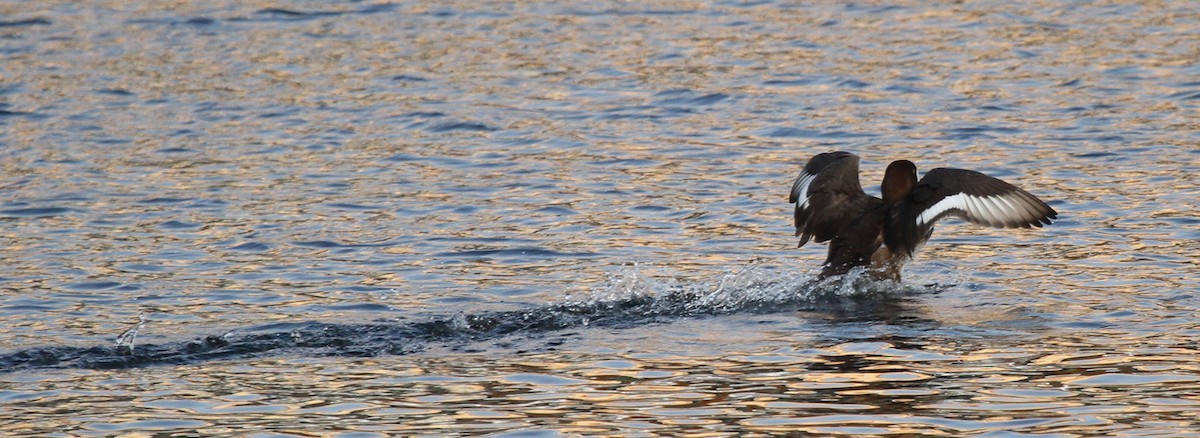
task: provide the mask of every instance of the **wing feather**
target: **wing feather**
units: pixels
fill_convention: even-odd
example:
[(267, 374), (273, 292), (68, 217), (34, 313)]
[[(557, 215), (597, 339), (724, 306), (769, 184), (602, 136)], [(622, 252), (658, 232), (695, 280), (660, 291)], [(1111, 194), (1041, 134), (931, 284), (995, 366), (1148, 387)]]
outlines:
[(958, 217), (973, 223), (999, 228), (1022, 228), (1041, 227), (1057, 217), (1057, 212), (1035, 196), (1017, 187), (998, 179), (973, 171), (961, 169), (937, 168), (927, 173), (900, 203), (890, 210), (885, 244), (894, 252), (903, 251), (910, 254), (927, 239), (937, 221), (948, 216)]
[(795, 203), (794, 220), (796, 235), (800, 237), (800, 247), (812, 239), (818, 242), (825, 242), (835, 237), (840, 229), (851, 221), (859, 217), (867, 210), (879, 205), (882, 201), (865, 193), (859, 181), (859, 157), (849, 152), (838, 151), (819, 154), (811, 158), (800, 173), (793, 185), (789, 197), (789, 202)]

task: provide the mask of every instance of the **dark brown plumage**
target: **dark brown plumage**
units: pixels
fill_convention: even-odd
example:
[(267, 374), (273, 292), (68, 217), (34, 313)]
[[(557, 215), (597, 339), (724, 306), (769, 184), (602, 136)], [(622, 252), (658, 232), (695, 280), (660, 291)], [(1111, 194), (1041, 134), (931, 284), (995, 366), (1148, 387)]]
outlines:
[(839, 151), (819, 154), (808, 161), (793, 185), (788, 201), (796, 204), (794, 222), (801, 247), (810, 240), (830, 243), (828, 256), (823, 266), (822, 277), (844, 274), (854, 267), (868, 266), (872, 276), (899, 281), (901, 268), (929, 238), (937, 221), (948, 216), (955, 216), (977, 224), (1000, 228), (1039, 227), (1057, 217), (1057, 212), (1035, 196), (1001, 180), (970, 170), (943, 168), (932, 169), (918, 182), (915, 164), (906, 160), (893, 161), (887, 168), (881, 189), (883, 199), (865, 194), (859, 182), (859, 157), (847, 152)]

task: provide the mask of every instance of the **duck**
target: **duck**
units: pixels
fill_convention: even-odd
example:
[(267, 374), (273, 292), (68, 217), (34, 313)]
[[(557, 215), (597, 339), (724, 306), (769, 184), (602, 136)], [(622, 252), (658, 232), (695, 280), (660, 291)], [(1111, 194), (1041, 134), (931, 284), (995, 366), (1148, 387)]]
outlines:
[(859, 178), (860, 157), (845, 150), (816, 154), (803, 167), (791, 188), (789, 202), (795, 204), (794, 223), (800, 248), (811, 240), (821, 243), (828, 242), (828, 253), (818, 278), (844, 275), (862, 266), (872, 279), (900, 282), (902, 268), (929, 239), (937, 222), (943, 218), (956, 217), (975, 224), (998, 228), (1038, 228), (1052, 223), (1058, 213), (1038, 197), (1009, 183), (973, 170), (935, 167), (918, 180), (916, 165), (908, 160), (895, 160), (887, 166), (881, 185), (881, 198), (869, 195), (863, 191)]

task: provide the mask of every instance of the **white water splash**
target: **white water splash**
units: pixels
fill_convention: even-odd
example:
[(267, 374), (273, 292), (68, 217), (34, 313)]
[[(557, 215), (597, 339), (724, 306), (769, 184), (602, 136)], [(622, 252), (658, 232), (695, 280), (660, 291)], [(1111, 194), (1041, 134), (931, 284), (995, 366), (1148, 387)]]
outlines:
[(114, 348), (120, 350), (124, 348), (128, 351), (132, 351), (135, 345), (136, 338), (141, 328), (145, 325), (146, 321), (144, 314), (139, 313), (138, 318), (138, 323), (133, 327), (121, 333), (116, 340)]
[(758, 261), (728, 270), (715, 278), (692, 278), (672, 273), (667, 267), (649, 269), (636, 262), (608, 275), (607, 282), (572, 304), (593, 305), (643, 299), (653, 300), (648, 311), (655, 314), (725, 314), (743, 311), (768, 311), (806, 306), (821, 301), (856, 299), (886, 294), (895, 295), (907, 295), (923, 291), (923, 289), (888, 281), (877, 281), (864, 274), (862, 269), (852, 271), (846, 275), (817, 280), (815, 271), (797, 271), (786, 265)]
[(450, 329), (460, 332), (466, 332), (471, 329), (471, 325), (465, 312), (459, 311), (454, 314), (448, 321), (446, 321)]

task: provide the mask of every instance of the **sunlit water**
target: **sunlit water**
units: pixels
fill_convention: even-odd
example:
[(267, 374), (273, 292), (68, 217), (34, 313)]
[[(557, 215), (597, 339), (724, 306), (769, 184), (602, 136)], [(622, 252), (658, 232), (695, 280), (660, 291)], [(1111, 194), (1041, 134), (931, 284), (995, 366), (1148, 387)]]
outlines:
[[(1200, 421), (1200, 51), (1200, 11), (1191, 2), (975, 2), (901, 6), (750, 3), (406, 2), (9, 2), (0, 3), (0, 285), (0, 429), (7, 435), (117, 435), (136, 432), (274, 436), (508, 434), (515, 436), (739, 434), (882, 435), (1196, 435)], [(824, 246), (795, 248), (787, 190), (806, 158), (833, 149), (861, 154), (864, 185), (875, 191), (888, 161), (907, 157), (922, 171), (941, 166), (971, 168), (1008, 180), (1051, 202), (1060, 220), (1041, 230), (992, 230), (946, 221), (905, 273), (905, 284), (870, 284), (853, 277), (814, 284)]]

